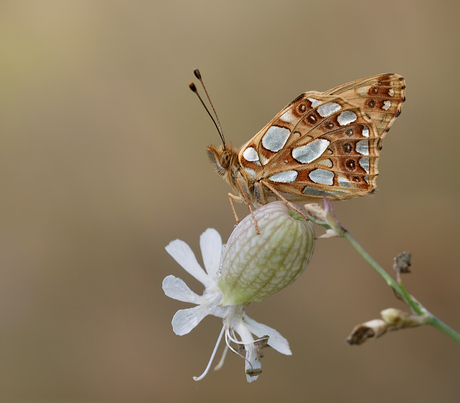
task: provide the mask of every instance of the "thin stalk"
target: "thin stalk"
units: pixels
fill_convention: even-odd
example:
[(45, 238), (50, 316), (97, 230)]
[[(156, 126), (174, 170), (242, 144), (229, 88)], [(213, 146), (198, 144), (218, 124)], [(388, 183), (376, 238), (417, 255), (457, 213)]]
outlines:
[(439, 330), (450, 337), (455, 341), (460, 344), (460, 335), (446, 324), (430, 313), (428, 313), (428, 315), (427, 324), (428, 324), (435, 328)]
[(307, 214), (308, 218), (312, 221), (322, 226), (327, 229), (334, 229), (335, 233), (339, 236), (346, 238), (364, 259), (381, 275), (388, 285), (394, 289), (411, 309), (416, 314), (425, 318), (424, 323), (433, 327), (441, 331), (459, 344), (460, 344), (460, 334), (455, 331), (424, 308), (423, 305), (408, 293), (403, 284), (396, 281), (369, 255), (348, 231), (344, 229), (334, 216), (334, 222), (329, 225), (320, 220), (320, 222), (314, 217)]
[(419, 304), (415, 302), (407, 292), (404, 287), (399, 284), (377, 263), (363, 248), (348, 231), (344, 231), (343, 237), (347, 239), (364, 259), (384, 278), (388, 285), (394, 289), (403, 299), (407, 305), (409, 305), (414, 312), (419, 315), (423, 315), (424, 311), (421, 309)]

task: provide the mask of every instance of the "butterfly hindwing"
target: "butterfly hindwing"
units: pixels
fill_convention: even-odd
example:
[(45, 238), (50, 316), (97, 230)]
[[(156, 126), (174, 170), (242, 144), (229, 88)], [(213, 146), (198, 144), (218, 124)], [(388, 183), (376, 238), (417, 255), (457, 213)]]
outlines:
[(382, 139), (386, 134), (397, 117), (400, 115), (402, 106), (405, 100), (405, 91), (406, 85), (403, 77), (397, 74), (387, 73), (359, 80), (336, 87), (325, 92), (330, 95), (340, 95), (356, 106), (360, 107), (363, 112), (367, 114), (377, 127), (379, 137)]

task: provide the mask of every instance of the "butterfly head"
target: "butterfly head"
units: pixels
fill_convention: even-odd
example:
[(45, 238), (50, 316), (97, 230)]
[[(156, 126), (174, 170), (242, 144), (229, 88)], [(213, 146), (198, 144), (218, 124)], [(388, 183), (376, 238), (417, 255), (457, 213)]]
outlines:
[(227, 144), (228, 145), (216, 147), (212, 146), (208, 146), (207, 149), (208, 158), (215, 168), (215, 169), (220, 176), (224, 176), (230, 171), (232, 166), (237, 164), (237, 154), (235, 150), (233, 150), (231, 146)]

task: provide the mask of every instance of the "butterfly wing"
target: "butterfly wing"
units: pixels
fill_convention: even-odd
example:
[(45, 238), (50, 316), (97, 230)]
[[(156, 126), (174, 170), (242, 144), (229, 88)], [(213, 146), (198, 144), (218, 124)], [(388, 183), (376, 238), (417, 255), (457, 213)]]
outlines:
[(359, 107), (363, 112), (367, 114), (376, 126), (381, 140), (386, 135), (396, 118), (400, 115), (402, 106), (405, 100), (405, 81), (403, 77), (397, 74), (389, 73), (374, 76), (352, 82), (336, 87), (325, 92), (325, 94), (332, 95), (339, 95), (344, 98), (349, 102)]
[[(267, 181), (288, 200), (293, 201), (327, 196), (333, 199), (342, 199), (366, 194), (375, 189), (375, 183), (378, 172), (377, 166), (379, 155), (381, 139), (395, 118), (400, 106), (392, 106), (383, 112), (369, 114), (363, 106), (366, 102), (358, 99), (357, 93), (373, 90), (380, 76), (377, 76), (338, 87), (325, 93), (309, 92), (302, 94), (287, 106), (249, 142), (240, 149), (239, 156), (240, 164), (254, 181)], [(381, 85), (379, 90), (389, 92), (388, 85)], [(378, 100), (383, 106), (386, 99), (382, 96)], [(354, 102), (350, 102), (343, 94), (351, 96)], [(378, 125), (374, 122), (373, 117), (378, 117)], [(382, 79), (382, 83), (389, 82)]]

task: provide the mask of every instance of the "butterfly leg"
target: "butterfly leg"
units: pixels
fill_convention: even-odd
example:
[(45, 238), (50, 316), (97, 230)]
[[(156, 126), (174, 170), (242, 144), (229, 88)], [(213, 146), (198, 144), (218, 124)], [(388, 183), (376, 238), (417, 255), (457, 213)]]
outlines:
[(240, 201), (240, 197), (238, 196), (233, 195), (232, 193), (228, 193), (228, 195), (231, 207), (237, 224), (239, 224), (240, 221), (235, 209), (233, 202), (233, 200), (237, 200)]
[(296, 206), (292, 203), (287, 200), (275, 189), (265, 181), (260, 179), (260, 183), (264, 185), (276, 195), (279, 199), (285, 203), (285, 205), (297, 212), (308, 221), (309, 221), (309, 219), (304, 212), (303, 212)]
[[(238, 225), (240, 221), (237, 215), (233, 202), (233, 200), (236, 200), (241, 201), (241, 198), (230, 193), (228, 193), (228, 195), (232, 210), (237, 223)], [(254, 215), (251, 205), (247, 202), (248, 207), (251, 213), (252, 217), (253, 218), (256, 231), (256, 232), (259, 236), (260, 234), (258, 227), (257, 222)]]

